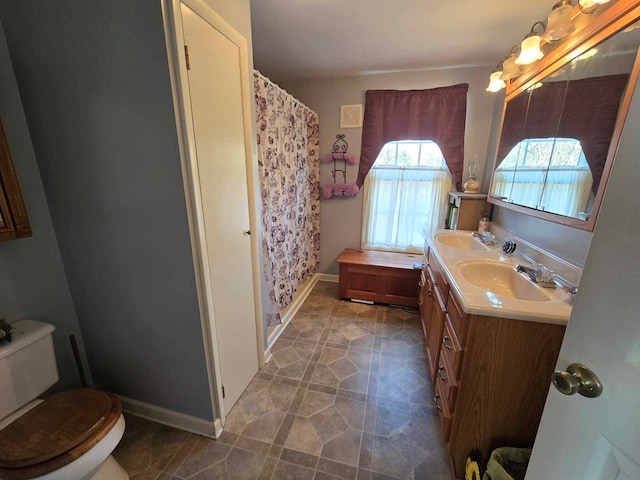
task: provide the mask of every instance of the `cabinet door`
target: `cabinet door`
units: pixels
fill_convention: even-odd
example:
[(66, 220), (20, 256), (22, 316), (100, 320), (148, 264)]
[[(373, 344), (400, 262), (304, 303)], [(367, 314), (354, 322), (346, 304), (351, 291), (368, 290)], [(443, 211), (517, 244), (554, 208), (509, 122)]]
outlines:
[(423, 333), (425, 338), (425, 343), (427, 342), (429, 327), (429, 321), (433, 299), (432, 294), (432, 284), (430, 280), (423, 271), (421, 278), (421, 286), (419, 294), (419, 299), (421, 319), (423, 329)]
[(436, 286), (432, 288), (433, 296), (431, 312), (429, 321), (429, 325), (427, 345), (427, 357), (429, 362), (429, 366), (431, 378), (435, 381), (437, 368), (438, 366), (437, 362), (440, 350), (441, 341), (444, 322), (446, 309), (442, 296), (438, 287)]

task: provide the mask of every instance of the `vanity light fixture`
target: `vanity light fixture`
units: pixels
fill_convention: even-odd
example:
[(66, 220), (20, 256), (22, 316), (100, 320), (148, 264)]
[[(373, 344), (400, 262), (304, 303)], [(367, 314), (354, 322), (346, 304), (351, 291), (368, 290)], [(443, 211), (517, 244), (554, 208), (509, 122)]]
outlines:
[(520, 47), (517, 45), (512, 48), (512, 49), (509, 55), (503, 62), (503, 72), (500, 78), (503, 80), (508, 80), (513, 79), (519, 77), (522, 73), (519, 66), (516, 62), (517, 56), (515, 52), (516, 49)]
[(600, 5), (608, 3), (611, 0), (579, 0), (578, 4), (580, 9), (582, 13), (588, 14), (592, 14), (598, 7)]
[(499, 62), (496, 68), (490, 76), (490, 82), (486, 90), (486, 91), (494, 93), (506, 87), (506, 83), (502, 79), (503, 71), (502, 66), (502, 62)]
[[(538, 21), (533, 24), (530, 31), (520, 44), (513, 47), (510, 53), (490, 76), (490, 83), (486, 90), (490, 92), (496, 92), (506, 87), (505, 80), (511, 80), (517, 78), (523, 73), (521, 67), (533, 64), (544, 57), (544, 52), (540, 49), (543, 43), (557, 42), (576, 30), (572, 22), (573, 7), (573, 0), (559, 0), (553, 7), (547, 18), (547, 22)], [(577, 5), (581, 12), (587, 14), (592, 14), (599, 6), (610, 2), (612, 0), (577, 0)], [(640, 27), (640, 22), (628, 27), (625, 32)], [(543, 34), (535, 31), (538, 26), (542, 27)], [(561, 75), (565, 71), (560, 69), (556, 75)], [(520, 46), (520, 51), (518, 55), (515, 53)], [(587, 58), (586, 53), (583, 58)]]
[(552, 10), (547, 18), (547, 26), (543, 36), (544, 40), (548, 42), (557, 41), (576, 30), (571, 21), (571, 16), (573, 9), (571, 2), (571, 0), (562, 0), (554, 5)]
[(544, 55), (540, 48), (541, 44), (541, 36), (537, 33), (535, 31), (536, 26), (541, 25), (544, 31), (545, 27), (544, 22), (539, 21), (534, 23), (529, 34), (524, 39), (521, 43), (521, 53), (515, 61), (516, 65), (529, 65), (541, 59)]

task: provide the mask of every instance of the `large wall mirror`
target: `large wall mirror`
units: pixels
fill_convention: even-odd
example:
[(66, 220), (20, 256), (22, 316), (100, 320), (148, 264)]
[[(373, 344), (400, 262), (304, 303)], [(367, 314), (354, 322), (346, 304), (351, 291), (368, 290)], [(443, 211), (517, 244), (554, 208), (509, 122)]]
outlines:
[(583, 229), (593, 230), (600, 202), (631, 97), (634, 92), (640, 65), (636, 65), (640, 43), (640, 25), (637, 17), (628, 14), (616, 20), (621, 27), (611, 35), (611, 25), (599, 32), (594, 28), (592, 34), (578, 44), (576, 50), (565, 48), (567, 52), (546, 63), (544, 72), (532, 72), (511, 88), (506, 98), (501, 132), (490, 190), (490, 202), (535, 216)]

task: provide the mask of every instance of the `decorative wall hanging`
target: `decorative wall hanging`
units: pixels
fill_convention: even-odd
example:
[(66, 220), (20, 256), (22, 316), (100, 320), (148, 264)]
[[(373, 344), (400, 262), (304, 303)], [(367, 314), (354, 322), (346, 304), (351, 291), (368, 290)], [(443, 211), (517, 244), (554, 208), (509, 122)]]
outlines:
[[(324, 185), (322, 188), (323, 194), (326, 199), (336, 196), (355, 196), (359, 190), (358, 186), (354, 184), (347, 184), (346, 178), (347, 164), (357, 164), (357, 159), (352, 155), (347, 153), (348, 147), (344, 134), (337, 134), (332, 149), (332, 153), (324, 157), (323, 163), (333, 161), (333, 170), (332, 168), (333, 183)], [(337, 176), (338, 171), (342, 173), (342, 183), (338, 183)]]
[(362, 127), (362, 104), (354, 104), (352, 105), (341, 105), (340, 114), (340, 128), (358, 128)]

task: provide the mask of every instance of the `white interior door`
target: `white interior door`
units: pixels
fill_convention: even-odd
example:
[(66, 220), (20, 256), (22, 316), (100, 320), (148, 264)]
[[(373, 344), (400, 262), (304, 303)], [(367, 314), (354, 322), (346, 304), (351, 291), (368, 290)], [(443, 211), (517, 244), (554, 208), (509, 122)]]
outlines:
[(551, 387), (525, 479), (530, 480), (559, 480), (570, 479), (593, 480), (640, 480), (640, 197), (637, 186), (640, 179), (640, 139), (640, 96), (637, 91), (629, 112), (600, 212), (578, 294), (559, 357), (557, 369), (564, 370), (571, 363), (582, 363), (594, 371), (604, 386), (601, 397), (590, 399), (579, 395), (565, 396)]
[(188, 72), (189, 92), (197, 160), (197, 173), (201, 198), (211, 290), (216, 343), (220, 374), (224, 391), (224, 413), (228, 412), (258, 370), (258, 364), (250, 234), (249, 205), (247, 183), (245, 135), (252, 135), (245, 128), (243, 112), (239, 45), (187, 6), (181, 6), (184, 41), (188, 48), (190, 68)]

